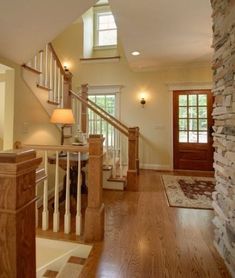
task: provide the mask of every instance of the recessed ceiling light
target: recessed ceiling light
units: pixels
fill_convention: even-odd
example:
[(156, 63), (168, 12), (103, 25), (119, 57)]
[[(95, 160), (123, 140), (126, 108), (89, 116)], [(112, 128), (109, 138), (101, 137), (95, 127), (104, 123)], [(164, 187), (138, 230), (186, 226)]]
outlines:
[(136, 51), (134, 51), (131, 53), (133, 56), (137, 56), (140, 55), (140, 52)]

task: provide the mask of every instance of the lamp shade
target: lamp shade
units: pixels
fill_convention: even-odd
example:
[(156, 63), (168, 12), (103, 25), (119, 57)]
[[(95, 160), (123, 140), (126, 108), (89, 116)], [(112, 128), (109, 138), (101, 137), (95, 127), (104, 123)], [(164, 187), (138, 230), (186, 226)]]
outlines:
[(51, 123), (60, 124), (71, 124), (75, 123), (75, 120), (71, 109), (66, 109), (58, 108), (53, 111), (50, 121)]

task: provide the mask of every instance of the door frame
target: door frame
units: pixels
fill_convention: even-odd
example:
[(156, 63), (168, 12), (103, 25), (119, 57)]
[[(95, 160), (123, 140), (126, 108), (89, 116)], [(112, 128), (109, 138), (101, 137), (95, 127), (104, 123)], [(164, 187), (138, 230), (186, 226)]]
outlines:
[(182, 83), (171, 83), (167, 84), (168, 86), (169, 96), (170, 100), (169, 98), (170, 123), (170, 133), (169, 131), (170, 137), (170, 166), (171, 170), (174, 170), (173, 151), (174, 151), (173, 140), (173, 92), (177, 90), (211, 90), (212, 88), (212, 82), (186, 82)]

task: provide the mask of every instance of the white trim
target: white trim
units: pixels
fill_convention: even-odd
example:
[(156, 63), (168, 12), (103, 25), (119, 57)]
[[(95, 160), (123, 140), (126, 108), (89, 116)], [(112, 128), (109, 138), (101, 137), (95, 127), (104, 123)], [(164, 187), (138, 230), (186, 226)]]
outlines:
[(167, 171), (165, 170), (171, 171), (172, 169), (171, 165), (157, 164), (145, 164), (141, 163), (140, 165), (140, 169), (156, 170), (160, 170)]
[(208, 89), (212, 89), (212, 82), (183, 82), (181, 83), (167, 83), (168, 89), (169, 91), (182, 90), (193, 90)]
[(89, 85), (88, 88), (88, 94), (113, 94), (120, 93), (122, 88), (124, 87), (121, 85)]
[(170, 120), (170, 144), (170, 167), (171, 169), (175, 168), (173, 166), (173, 91), (180, 90), (211, 90), (212, 88), (212, 82), (184, 82), (180, 83), (168, 83), (165, 85), (169, 88), (168, 89), (170, 96), (169, 102)]

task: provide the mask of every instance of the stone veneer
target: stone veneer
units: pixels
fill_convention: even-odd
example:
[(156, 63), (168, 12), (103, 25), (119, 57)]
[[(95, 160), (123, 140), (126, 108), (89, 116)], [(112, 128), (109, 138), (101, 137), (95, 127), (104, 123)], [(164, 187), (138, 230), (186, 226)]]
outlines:
[(235, 277), (235, 0), (211, 0), (213, 12), (213, 46), (215, 51), (213, 57), (212, 68), (214, 72), (213, 77), (213, 93), (215, 98), (213, 111), (214, 125), (214, 145), (215, 149), (214, 158), (214, 165), (216, 181), (216, 192), (213, 193), (213, 206), (215, 210), (215, 216), (213, 220), (215, 227), (215, 232), (214, 243), (218, 251), (224, 259), (233, 277)]

